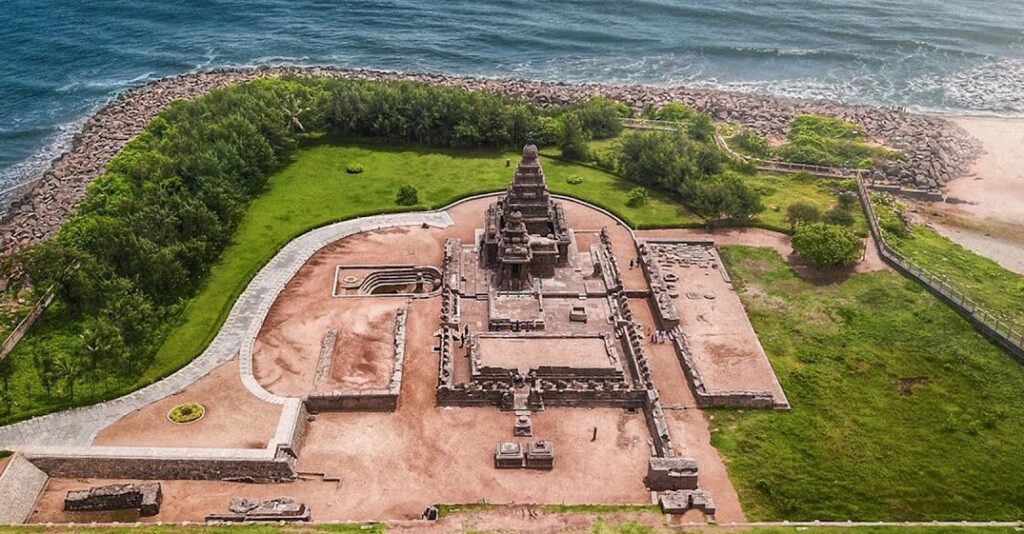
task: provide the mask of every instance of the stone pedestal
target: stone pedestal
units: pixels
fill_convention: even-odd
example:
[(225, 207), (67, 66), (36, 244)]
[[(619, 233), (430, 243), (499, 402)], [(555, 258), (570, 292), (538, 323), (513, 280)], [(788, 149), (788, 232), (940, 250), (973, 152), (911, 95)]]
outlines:
[(519, 468), (523, 467), (524, 457), (521, 445), (516, 442), (502, 442), (498, 444), (494, 459), (494, 467), (500, 469)]
[(692, 458), (672, 458), (650, 457), (646, 481), (648, 488), (654, 491), (681, 490), (695, 490), (697, 486), (698, 468), (697, 463)]
[(549, 470), (553, 468), (554, 454), (553, 444), (549, 441), (543, 440), (529, 443), (527, 448), (525, 466), (530, 469), (534, 469)]

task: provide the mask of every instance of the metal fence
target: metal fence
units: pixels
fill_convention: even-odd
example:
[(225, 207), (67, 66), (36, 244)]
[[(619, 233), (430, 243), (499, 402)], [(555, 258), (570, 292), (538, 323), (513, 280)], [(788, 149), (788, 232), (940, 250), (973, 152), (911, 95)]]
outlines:
[(1024, 327), (1014, 322), (1001, 317), (983, 308), (961, 289), (951, 285), (941, 276), (917, 265), (894, 249), (886, 241), (882, 232), (867, 188), (862, 180), (858, 178), (858, 191), (862, 206), (867, 216), (870, 231), (882, 258), (900, 272), (920, 282), (931, 292), (951, 306), (956, 311), (973, 323), (976, 328), (1024, 363)]

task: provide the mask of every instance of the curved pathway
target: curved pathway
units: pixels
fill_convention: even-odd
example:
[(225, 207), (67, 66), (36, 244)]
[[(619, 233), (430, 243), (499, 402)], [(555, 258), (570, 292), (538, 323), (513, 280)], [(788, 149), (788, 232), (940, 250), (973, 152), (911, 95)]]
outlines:
[(99, 404), (52, 413), (0, 428), (0, 449), (15, 450), (35, 446), (89, 447), (99, 431), (131, 412), (182, 390), (236, 356), (242, 348), (245, 355), (240, 362), (241, 378), (248, 390), (263, 401), (284, 405), (286, 399), (269, 393), (260, 386), (252, 376), (251, 348), (271, 305), (297, 271), (316, 251), (330, 243), (353, 234), (388, 227), (426, 224), (437, 227), (449, 227), (453, 222), (445, 211), (431, 211), (371, 216), (334, 223), (308, 232), (288, 243), (259, 271), (236, 301), (220, 331), (203, 353), (181, 369), (164, 379), (122, 397)]

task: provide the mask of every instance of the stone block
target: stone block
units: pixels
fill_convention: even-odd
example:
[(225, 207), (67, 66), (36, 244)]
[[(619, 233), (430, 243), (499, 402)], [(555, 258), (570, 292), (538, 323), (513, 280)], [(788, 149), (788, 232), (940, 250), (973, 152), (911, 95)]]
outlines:
[(657, 457), (650, 457), (646, 480), (647, 486), (654, 491), (681, 490), (693, 490), (697, 488), (698, 467), (696, 462), (691, 458), (681, 458), (673, 457), (669, 458)]
[(544, 440), (529, 443), (526, 454), (525, 467), (531, 469), (536, 469), (549, 470), (553, 468), (554, 456), (554, 448), (552, 442)]
[(514, 424), (513, 435), (517, 437), (532, 437), (532, 421), (529, 412), (517, 412)]
[(498, 444), (494, 459), (495, 468), (503, 469), (514, 468), (523, 468), (524, 456), (521, 445), (517, 442), (502, 442)]
[(72, 490), (68, 492), (64, 504), (64, 511), (110, 511), (132, 509), (139, 509), (139, 515), (145, 517), (157, 515), (162, 499), (161, 487), (159, 483), (150, 484), (119, 484), (90, 488), (86, 490)]

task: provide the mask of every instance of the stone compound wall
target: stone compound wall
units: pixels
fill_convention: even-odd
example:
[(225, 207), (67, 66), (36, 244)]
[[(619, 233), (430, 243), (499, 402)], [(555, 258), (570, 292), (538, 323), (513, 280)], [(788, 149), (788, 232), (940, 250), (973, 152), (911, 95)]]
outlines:
[(660, 324), (667, 329), (681, 367), (689, 383), (698, 406), (704, 408), (719, 407), (742, 408), (757, 408), (788, 407), (788, 403), (777, 406), (771, 393), (767, 391), (753, 390), (721, 391), (709, 392), (694, 361), (686, 339), (685, 333), (679, 324), (679, 315), (670, 295), (669, 288), (657, 258), (653, 256), (651, 248), (648, 244), (655, 245), (660, 243), (691, 244), (709, 247), (714, 255), (714, 263), (720, 266), (719, 272), (726, 283), (731, 283), (730, 279), (711, 239), (697, 239), (648, 240), (639, 242), (638, 246), (641, 265), (645, 276), (652, 289), (652, 296), (655, 300), (655, 308)]
[(797, 100), (682, 87), (625, 86), (606, 84), (568, 84), (521, 80), (359, 70), (325, 67), (263, 67), (259, 68), (197, 72), (158, 80), (119, 95), (86, 121), (65, 154), (55, 160), (42, 176), (8, 193), (0, 204), (9, 205), (5, 222), (0, 225), (0, 257), (26, 245), (50, 237), (72, 213), (89, 183), (102, 173), (112, 157), (174, 99), (195, 99), (220, 87), (266, 77), (291, 76), (341, 77), (374, 80), (409, 80), (432, 84), (487, 91), (544, 105), (572, 103), (599, 94), (623, 102), (636, 110), (678, 101), (710, 114), (718, 121), (744, 125), (761, 136), (784, 136), (794, 115), (806, 113), (830, 115), (860, 124), (871, 139), (906, 152), (905, 160), (890, 163), (870, 177), (875, 181), (936, 190), (952, 179), (965, 174), (981, 146), (962, 129), (941, 118), (863, 106), (845, 106), (830, 102)]
[(345, 391), (321, 392), (312, 393), (303, 401), (307, 410), (312, 413), (327, 412), (366, 411), (392, 411), (396, 410), (401, 387), (406, 347), (406, 326), (408, 314), (408, 302), (397, 312), (393, 335), (393, 370), (387, 389), (379, 390), (349, 392)]
[(32, 515), (36, 501), (48, 482), (49, 476), (19, 454), (15, 454), (0, 476), (0, 525), (7, 524), (22, 524)]
[(217, 480), (262, 482), (266, 483), (288, 481), (295, 479), (294, 458), (283, 454), (280, 458), (269, 457), (261, 450), (252, 451), (240, 450), (183, 449), (124, 447), (94, 447), (86, 450), (41, 449), (26, 452), (26, 457), (38, 468), (53, 478), (83, 478), (161, 480)]

